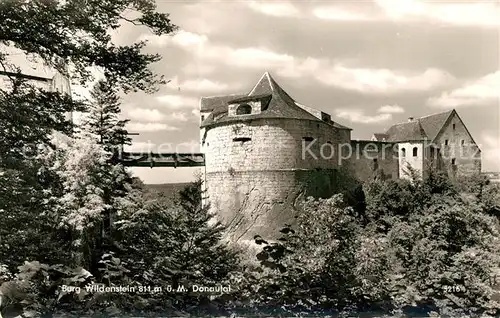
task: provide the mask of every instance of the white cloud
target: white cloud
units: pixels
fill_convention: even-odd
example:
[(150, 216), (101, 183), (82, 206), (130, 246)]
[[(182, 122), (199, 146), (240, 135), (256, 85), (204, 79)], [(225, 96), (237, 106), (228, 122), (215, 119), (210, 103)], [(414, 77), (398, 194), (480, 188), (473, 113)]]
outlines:
[(393, 93), (399, 91), (426, 91), (449, 81), (452, 76), (443, 71), (435, 69), (428, 69), (421, 73), (407, 73), (385, 69), (354, 68), (350, 68), (339, 65), (335, 65), (331, 71), (325, 70), (324, 74), (318, 75), (317, 79), (325, 84), (340, 87), (346, 89), (370, 93)]
[[(185, 49), (194, 54), (199, 61), (198, 65), (206, 65), (207, 60), (218, 62), (233, 66), (249, 68), (269, 68), (294, 62), (293, 56), (274, 52), (262, 47), (233, 48), (228, 46), (210, 43), (207, 36), (185, 31), (173, 36), (165, 36), (159, 37), (141, 36), (140, 39), (151, 38), (151, 43), (160, 46), (173, 46)], [(194, 73), (198, 67), (192, 66), (189, 70)]]
[(165, 115), (158, 110), (156, 109), (135, 108), (130, 110), (127, 113), (130, 119), (139, 121), (156, 122), (162, 121), (165, 119)]
[(374, 0), (381, 12), (369, 12), (363, 13), (358, 10), (342, 8), (338, 6), (315, 7), (312, 13), (316, 18), (328, 20), (345, 21), (391, 21), (407, 23), (423, 22), (437, 23), (460, 26), (471, 26), (494, 27), (500, 26), (500, 9), (498, 1), (479, 1), (475, 2), (441, 1), (395, 0)]
[(145, 34), (141, 35), (138, 40), (143, 41), (143, 40), (148, 41), (149, 45), (162, 47), (171, 44), (175, 46), (186, 47), (200, 46), (208, 42), (208, 38), (206, 35), (190, 32), (184, 30), (180, 30), (173, 35), (164, 35), (160, 36)]
[(497, 1), (460, 2), (426, 2), (414, 0), (374, 0), (389, 19), (399, 21), (432, 21), (455, 25), (495, 27), (500, 26), (500, 8)]
[(266, 49), (258, 48), (245, 48), (232, 51), (229, 57), (229, 62), (234, 64), (238, 66), (247, 65), (251, 65), (259, 67), (270, 67), (275, 65), (279, 65), (283, 63), (288, 63), (294, 60), (293, 56), (285, 54), (281, 54), (270, 51)]
[(202, 59), (207, 59), (223, 63), (227, 65), (245, 68), (254, 68), (267, 69), (285, 65), (294, 61), (294, 57), (290, 55), (286, 54), (277, 53), (261, 47), (233, 48), (225, 46), (218, 46), (214, 45), (212, 46), (207, 46), (204, 50), (199, 52), (200, 53), (199, 57)]
[(404, 113), (405, 111), (401, 106), (397, 105), (387, 105), (380, 107), (377, 111), (381, 113)]
[(427, 104), (434, 107), (450, 108), (462, 106), (479, 106), (489, 104), (500, 101), (500, 71), (489, 74), (476, 80), (470, 81), (458, 88), (447, 92), (443, 92), (439, 97), (435, 97), (428, 99)]
[(346, 119), (352, 122), (368, 124), (373, 123), (378, 123), (387, 121), (392, 119), (392, 114), (387, 114), (387, 113), (370, 116), (365, 115), (362, 110), (344, 109), (337, 109), (336, 112), (336, 116), (343, 119)]
[(184, 91), (203, 92), (217, 92), (224, 91), (230, 88), (228, 84), (210, 80), (205, 78), (201, 78), (189, 80), (181, 80), (177, 77), (171, 81), (171, 85), (167, 86), (172, 89)]
[(181, 112), (174, 112), (168, 116), (170, 120), (184, 122), (188, 121), (188, 119), (185, 113)]
[(300, 16), (300, 12), (298, 8), (295, 7), (292, 3), (284, 1), (265, 2), (257, 1), (248, 1), (244, 3), (247, 4), (249, 8), (266, 15), (280, 17), (293, 17)]
[(480, 147), (482, 151), (481, 155), (484, 162), (483, 167), (487, 168), (484, 170), (496, 171), (500, 171), (500, 160), (499, 162), (500, 154), (500, 135), (495, 136), (495, 135), (484, 132), (482, 133), (481, 138), (482, 143)]
[(179, 130), (179, 128), (165, 124), (159, 123), (128, 123), (127, 125), (127, 129), (132, 132), (145, 132), (164, 131), (175, 131)]
[(373, 15), (371, 16), (352, 11), (330, 6), (331, 7), (320, 7), (313, 9), (312, 14), (316, 17), (320, 19), (328, 20), (347, 21), (366, 21), (373, 20)]
[(189, 50), (202, 65), (212, 62), (244, 68), (264, 69), (276, 72), (284, 77), (301, 78), (312, 78), (325, 85), (367, 93), (382, 94), (395, 93), (401, 91), (427, 91), (446, 84), (453, 80), (452, 76), (444, 71), (434, 68), (430, 68), (421, 72), (407, 72), (395, 70), (383, 69), (357, 68), (349, 67), (341, 63), (325, 59), (309, 58), (298, 58), (285, 53), (274, 52), (264, 47), (233, 48), (214, 44), (207, 41), (202, 41), (200, 50)]
[(453, 80), (452, 76), (446, 72), (438, 69), (431, 68), (419, 73), (385, 69), (363, 68), (348, 67), (340, 63), (333, 63), (326, 59), (320, 59), (308, 58), (296, 63), (286, 65), (277, 71), (279, 74), (286, 77), (299, 78), (307, 76), (314, 78), (319, 82), (325, 85), (338, 87), (343, 89), (359, 91), (364, 93), (381, 94), (385, 94), (396, 93), (400, 91), (426, 91), (447, 84)]
[(168, 94), (164, 95), (160, 95), (155, 98), (167, 107), (171, 109), (188, 109), (197, 108), (199, 103), (199, 101), (197, 98), (184, 96), (180, 95), (175, 95)]
[(183, 72), (188, 75), (205, 76), (211, 74), (216, 70), (216, 66), (205, 63), (190, 63), (183, 68)]

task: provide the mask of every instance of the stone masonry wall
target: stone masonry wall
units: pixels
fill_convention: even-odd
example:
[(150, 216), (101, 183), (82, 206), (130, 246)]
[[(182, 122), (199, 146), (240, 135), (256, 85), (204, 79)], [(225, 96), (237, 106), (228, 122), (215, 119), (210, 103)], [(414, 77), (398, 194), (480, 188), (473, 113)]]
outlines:
[[(255, 120), (206, 128), (205, 138), (202, 142), (202, 146), (205, 153), (206, 167), (206, 172), (267, 170), (292, 169), (336, 168), (338, 161), (338, 153), (337, 148), (341, 138), (336, 128), (321, 122), (290, 119), (259, 119)], [(332, 146), (334, 150), (333, 156), (330, 155)], [(302, 138), (312, 138), (316, 140), (306, 140)], [(320, 155), (323, 146), (323, 157)]]
[[(345, 136), (339, 134), (337, 129), (323, 122), (288, 119), (257, 119), (218, 126), (208, 127), (202, 141), (206, 164), (205, 182), (206, 194), (212, 212), (217, 214), (228, 228), (231, 241), (251, 240), (253, 236), (259, 234), (265, 236), (277, 237), (279, 230), (287, 223), (293, 223), (297, 202), (306, 196), (321, 197), (329, 197), (338, 191), (336, 184), (336, 170), (338, 159), (338, 152), (336, 148)], [(321, 145), (325, 145), (323, 150), (324, 158), (320, 157)], [(333, 157), (330, 151), (334, 148)]]
[(207, 173), (206, 178), (207, 195), (211, 211), (217, 214), (222, 222), (227, 226), (229, 235), (232, 242), (239, 242), (243, 240), (250, 240), (257, 234), (269, 238), (276, 238), (285, 224), (293, 224), (297, 204), (304, 198), (308, 196), (319, 197), (329, 197), (338, 191), (336, 183), (336, 171), (332, 169), (321, 169), (317, 170), (296, 170), (262, 171), (218, 172)]
[(397, 145), (392, 143), (369, 141), (351, 141), (352, 150), (352, 154), (346, 162), (350, 171), (357, 180), (361, 181), (365, 181), (373, 177), (376, 173), (381, 174), (388, 179), (395, 179), (399, 178), (398, 163)]
[[(435, 143), (440, 146), (442, 159), (444, 164), (444, 168), (450, 173), (466, 174), (475, 173), (479, 173), (481, 170), (481, 154), (477, 145), (473, 141), (465, 126), (458, 116), (454, 114), (441, 133), (436, 139)], [(452, 159), (455, 159), (455, 168), (452, 164)], [(448, 141), (448, 145), (444, 144), (447, 139)]]

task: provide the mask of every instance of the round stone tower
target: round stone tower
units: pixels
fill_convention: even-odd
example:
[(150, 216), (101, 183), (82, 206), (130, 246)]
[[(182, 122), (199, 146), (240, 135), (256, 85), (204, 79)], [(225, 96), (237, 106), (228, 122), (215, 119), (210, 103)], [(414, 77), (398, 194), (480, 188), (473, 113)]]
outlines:
[(299, 199), (304, 196), (329, 197), (335, 192), (337, 173), (339, 162), (339, 144), (350, 142), (350, 129), (331, 121), (330, 115), (307, 107), (297, 103), (278, 85), (270, 75), (266, 72), (249, 94), (202, 98), (201, 103), (201, 148), (205, 155), (205, 177), (206, 200), (212, 212), (218, 215), (223, 223), (227, 226), (230, 239), (234, 242), (251, 239), (258, 234), (264, 237), (276, 237), (280, 228), (287, 223), (293, 223), (295, 207)]

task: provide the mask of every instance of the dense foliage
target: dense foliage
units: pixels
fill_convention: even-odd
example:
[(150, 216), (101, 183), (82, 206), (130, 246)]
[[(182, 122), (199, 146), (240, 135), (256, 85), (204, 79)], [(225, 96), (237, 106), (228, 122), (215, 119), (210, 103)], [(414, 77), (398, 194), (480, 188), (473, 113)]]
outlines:
[(489, 184), (484, 178), (477, 176), (464, 178), (458, 183), (451, 182), (448, 177), (438, 173), (433, 173), (424, 180), (373, 180), (364, 186), (367, 206), (364, 217), (344, 203), (341, 194), (328, 199), (312, 200), (305, 202), (296, 228), (283, 227), (282, 236), (277, 242), (269, 242), (257, 236), (255, 242), (264, 246), (261, 253), (257, 255), (260, 265), (241, 276), (239, 281), (244, 288), (230, 300), (239, 302), (256, 312), (266, 312), (275, 315), (305, 314), (322, 315), (336, 313), (371, 313), (376, 315), (397, 314), (424, 316), (435, 314), (456, 316), (477, 315), (498, 315), (500, 311), (500, 290), (497, 277), (500, 263), (498, 221), (496, 212), (500, 206), (500, 186)]

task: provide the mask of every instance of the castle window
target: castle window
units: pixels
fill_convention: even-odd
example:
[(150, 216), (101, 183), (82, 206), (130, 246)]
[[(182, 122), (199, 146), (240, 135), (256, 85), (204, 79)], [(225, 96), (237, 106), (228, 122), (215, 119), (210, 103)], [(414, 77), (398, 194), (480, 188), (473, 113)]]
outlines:
[(453, 165), (455, 165), (456, 161), (456, 159), (454, 158), (452, 158), (451, 163)]
[(448, 143), (448, 139), (445, 140), (445, 144), (447, 147)]
[(251, 141), (251, 138), (247, 137), (235, 137), (237, 138), (233, 138), (233, 142), (244, 142)]
[(418, 155), (418, 149), (419, 148), (415, 147), (413, 149), (413, 157), (417, 157)]
[(461, 146), (464, 146), (465, 144), (465, 140), (461, 140)]
[(452, 126), (453, 130), (455, 130), (456, 126), (454, 123)]
[(203, 115), (201, 115), (201, 121), (204, 121), (205, 120), (205, 116)]
[(312, 137), (303, 137), (302, 139), (305, 141), (309, 141), (309, 142), (314, 140), (314, 138)]
[(242, 115), (251, 114), (252, 110), (252, 108), (251, 106), (247, 104), (245, 104), (238, 106), (238, 108), (236, 110), (236, 115)]
[(406, 157), (406, 150), (407, 149), (403, 148), (401, 150), (401, 155), (402, 157)]

